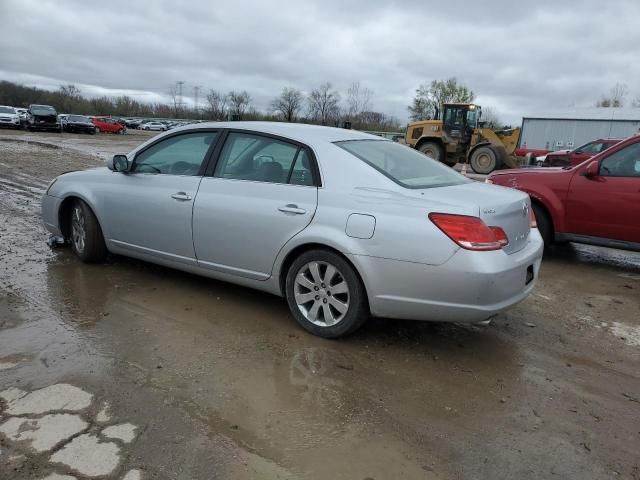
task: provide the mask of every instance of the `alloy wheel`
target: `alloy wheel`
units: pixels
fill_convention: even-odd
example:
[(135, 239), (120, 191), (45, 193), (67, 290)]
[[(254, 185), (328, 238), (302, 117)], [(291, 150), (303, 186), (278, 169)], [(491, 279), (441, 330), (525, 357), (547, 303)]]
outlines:
[(350, 288), (344, 276), (335, 266), (323, 261), (313, 261), (304, 265), (296, 274), (294, 286), (294, 297), (299, 310), (306, 319), (317, 326), (326, 327), (335, 325), (341, 321), (349, 310), (350, 298)]
[(72, 238), (73, 244), (77, 252), (83, 252), (85, 248), (86, 242), (86, 219), (83, 210), (79, 206), (75, 206), (73, 210), (72, 219)]

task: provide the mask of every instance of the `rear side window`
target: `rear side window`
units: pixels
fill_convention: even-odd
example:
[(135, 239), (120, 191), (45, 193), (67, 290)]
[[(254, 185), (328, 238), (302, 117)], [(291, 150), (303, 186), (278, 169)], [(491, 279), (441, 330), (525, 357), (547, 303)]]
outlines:
[(293, 144), (269, 137), (248, 133), (233, 132), (228, 135), (214, 171), (214, 177), (272, 183), (304, 185), (314, 185), (310, 160), (305, 149)]
[(353, 140), (336, 142), (336, 145), (352, 154), (395, 182), (406, 188), (429, 188), (462, 184), (470, 181), (450, 168), (406, 146), (394, 142), (382, 140)]

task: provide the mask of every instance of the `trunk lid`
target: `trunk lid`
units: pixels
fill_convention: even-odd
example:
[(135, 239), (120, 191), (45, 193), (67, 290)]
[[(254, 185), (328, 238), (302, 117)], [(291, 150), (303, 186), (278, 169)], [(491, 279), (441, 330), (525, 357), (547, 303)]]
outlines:
[(526, 246), (530, 231), (530, 200), (527, 194), (514, 189), (481, 183), (473, 182), (455, 186), (435, 188), (413, 191), (422, 198), (442, 205), (434, 205), (434, 211), (442, 211), (442, 213), (457, 213), (454, 211), (446, 212), (446, 204), (457, 209), (471, 209), (489, 226), (496, 226), (502, 228), (508, 237), (509, 243), (503, 250), (507, 253), (515, 253)]

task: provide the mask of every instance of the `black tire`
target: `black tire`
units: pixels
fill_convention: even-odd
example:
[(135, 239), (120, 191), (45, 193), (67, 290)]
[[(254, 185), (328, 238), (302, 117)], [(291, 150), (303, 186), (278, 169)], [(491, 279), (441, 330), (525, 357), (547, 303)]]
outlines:
[[(369, 311), (366, 291), (358, 274), (352, 266), (341, 256), (331, 251), (318, 249), (304, 252), (297, 258), (293, 262), (288, 269), (285, 284), (285, 295), (291, 312), (296, 321), (305, 329), (315, 335), (325, 338), (336, 338), (348, 335), (358, 329), (369, 317)], [(313, 275), (305, 275), (307, 268), (316, 263), (319, 267), (318, 271), (323, 281), (327, 278), (327, 267), (331, 266), (337, 270), (334, 276), (328, 279), (330, 285), (313, 281)], [(302, 305), (297, 304), (296, 293), (301, 299), (305, 295), (316, 293), (312, 289), (317, 290), (317, 295)], [(319, 315), (315, 318), (316, 323), (307, 317), (317, 303), (319, 307), (315, 310)], [(341, 313), (333, 306), (336, 300), (347, 307), (345, 312)], [(297, 280), (300, 273), (309, 281), (309, 288), (305, 286)], [(325, 311), (329, 311), (329, 315), (336, 323), (329, 324), (325, 318)], [(347, 293), (339, 292), (342, 281), (346, 283)], [(318, 289), (310, 285), (318, 283)], [(330, 291), (335, 286), (334, 294)], [(334, 316), (341, 317), (335, 320)]]
[(553, 226), (552, 221), (549, 215), (545, 209), (539, 205), (534, 203), (532, 206), (534, 213), (536, 219), (537, 227), (544, 241), (546, 247), (552, 246), (554, 242), (553, 233)]
[(72, 206), (70, 213), (69, 226), (70, 224), (70, 241), (73, 251), (83, 262), (90, 263), (103, 261), (108, 253), (100, 226), (97, 219), (89, 206), (83, 200), (76, 200)]
[(476, 149), (471, 156), (470, 161), (470, 165), (473, 171), (478, 174), (488, 174), (501, 166), (500, 158), (494, 149), (489, 146), (483, 146)]
[(428, 141), (421, 144), (418, 148), (420, 152), (438, 161), (443, 162), (444, 156), (444, 152), (442, 146), (435, 142), (430, 142)]

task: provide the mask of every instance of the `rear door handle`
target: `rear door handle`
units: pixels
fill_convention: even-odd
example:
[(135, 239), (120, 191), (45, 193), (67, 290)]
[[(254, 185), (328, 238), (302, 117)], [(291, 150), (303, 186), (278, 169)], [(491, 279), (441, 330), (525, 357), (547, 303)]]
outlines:
[(188, 201), (192, 199), (192, 197), (186, 193), (184, 192), (178, 192), (170, 196), (172, 198), (179, 201)]
[(298, 207), (297, 205), (293, 204), (288, 204), (286, 205), (278, 208), (278, 210), (284, 213), (289, 213), (294, 214), (301, 215), (306, 213), (306, 210)]

